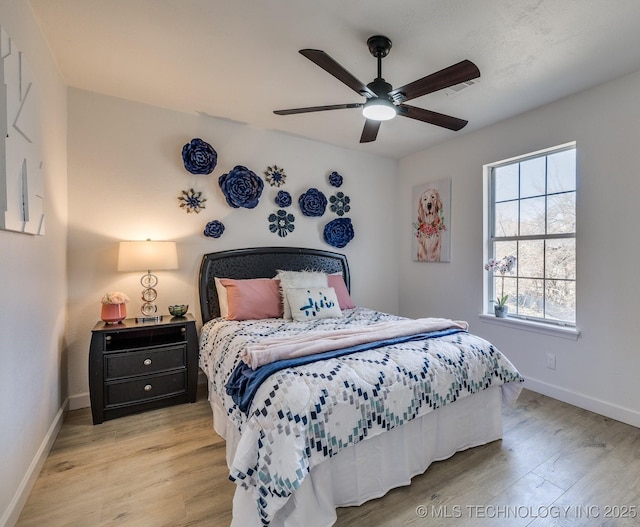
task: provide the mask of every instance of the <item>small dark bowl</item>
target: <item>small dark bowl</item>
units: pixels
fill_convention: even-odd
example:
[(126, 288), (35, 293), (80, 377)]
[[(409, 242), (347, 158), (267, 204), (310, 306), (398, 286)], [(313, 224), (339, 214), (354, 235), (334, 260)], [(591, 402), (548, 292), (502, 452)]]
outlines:
[(176, 317), (180, 317), (184, 316), (187, 312), (188, 308), (188, 305), (169, 305), (168, 309), (171, 315)]

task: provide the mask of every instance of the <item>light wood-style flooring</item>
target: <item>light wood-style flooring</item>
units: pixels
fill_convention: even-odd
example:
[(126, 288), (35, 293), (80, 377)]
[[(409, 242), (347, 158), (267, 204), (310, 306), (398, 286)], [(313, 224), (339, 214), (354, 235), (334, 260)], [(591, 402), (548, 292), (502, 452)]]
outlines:
[[(445, 461), (434, 463), (424, 475), (414, 477), (411, 486), (390, 491), (386, 496), (357, 507), (339, 509), (337, 527), (455, 526), (640, 526), (640, 429), (621, 423), (525, 390), (514, 407), (504, 409), (504, 439), (462, 452)], [(213, 432), (211, 411), (204, 392), (199, 394), (197, 403), (171, 407), (92, 425), (89, 408), (70, 412), (17, 523), (18, 527), (93, 527), (120, 526), (143, 527), (229, 526), (231, 519), (232, 497), (235, 485), (228, 480), (223, 440)]]

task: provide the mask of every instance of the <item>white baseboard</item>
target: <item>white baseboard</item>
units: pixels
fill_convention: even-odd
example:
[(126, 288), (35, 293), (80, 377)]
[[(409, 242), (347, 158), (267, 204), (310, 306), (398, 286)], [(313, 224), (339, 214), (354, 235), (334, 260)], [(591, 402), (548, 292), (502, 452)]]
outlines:
[(21, 512), (35, 483), (51, 449), (64, 421), (64, 415), (68, 408), (69, 404), (69, 398), (67, 398), (59, 409), (30, 465), (12, 499), (7, 509), (0, 518), (0, 527), (13, 527), (17, 522)]
[(88, 392), (80, 394), (69, 396), (69, 410), (74, 410), (82, 408), (86, 408), (91, 406), (90, 401), (90, 396)]
[(640, 427), (640, 413), (634, 410), (614, 405), (608, 402), (604, 401), (562, 388), (534, 379), (526, 378), (524, 385), (527, 389), (553, 398), (584, 409), (636, 427)]

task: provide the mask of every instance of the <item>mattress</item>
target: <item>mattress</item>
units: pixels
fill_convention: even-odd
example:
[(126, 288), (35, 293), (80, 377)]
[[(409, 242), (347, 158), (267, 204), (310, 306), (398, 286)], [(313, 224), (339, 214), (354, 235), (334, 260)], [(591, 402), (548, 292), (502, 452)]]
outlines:
[(208, 378), (215, 430), (227, 440), (227, 459), (231, 478), (238, 486), (234, 502), (234, 525), (312, 525), (331, 525), (335, 520), (335, 506), (354, 505), (381, 495), (393, 487), (408, 484), (413, 475), (423, 472), (432, 461), (448, 457), (457, 451), (501, 438), (500, 397), (512, 400), (518, 395), (522, 378), (507, 358), (488, 342), (465, 331), (371, 349), (310, 364), (288, 367), (272, 375), (260, 386), (248, 412), (241, 411), (227, 392), (227, 382), (239, 364), (241, 350), (251, 343), (311, 331), (334, 331), (349, 327), (399, 320), (403, 318), (362, 308), (345, 311), (343, 317), (304, 322), (295, 322), (273, 319), (236, 322), (213, 319), (202, 328), (200, 364)]

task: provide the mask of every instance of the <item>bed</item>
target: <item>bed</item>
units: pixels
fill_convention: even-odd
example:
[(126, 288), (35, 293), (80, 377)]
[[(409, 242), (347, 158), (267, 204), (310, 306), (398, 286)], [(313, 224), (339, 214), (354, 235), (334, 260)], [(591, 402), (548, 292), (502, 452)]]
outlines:
[[(329, 526), (336, 522), (336, 507), (359, 505), (396, 487), (409, 485), (412, 477), (424, 472), (433, 461), (445, 459), (460, 451), (502, 438), (501, 403), (514, 403), (521, 389), (522, 377), (504, 355), (491, 344), (465, 330), (464, 323), (432, 319), (414, 321), (349, 304), (350, 271), (345, 254), (305, 248), (265, 247), (204, 254), (200, 271), (200, 303), (203, 325), (200, 340), (200, 366), (207, 377), (215, 431), (226, 440), (226, 458), (231, 480), (237, 484), (233, 502), (233, 526)], [(328, 309), (345, 304), (339, 316), (291, 320), (276, 316), (231, 320), (221, 317), (221, 302), (228, 318), (233, 318), (226, 300), (218, 297), (239, 284), (259, 283), (260, 287), (272, 287), (276, 274), (284, 285), (287, 272), (322, 272), (338, 288), (307, 288), (304, 293), (324, 295), (337, 290), (342, 296), (322, 296)], [(341, 343), (345, 338), (374, 339), (361, 333), (376, 335), (375, 341), (327, 351), (321, 346), (335, 334)], [(251, 368), (251, 360), (261, 354), (249, 355), (250, 350), (264, 351), (275, 346), (275, 362)], [(406, 336), (389, 335), (390, 328), (405, 328)], [(295, 350), (291, 359), (278, 355), (282, 348)], [(244, 392), (263, 373), (248, 397)], [(309, 354), (299, 358), (296, 351), (309, 348)], [(286, 289), (286, 296), (304, 288)], [(300, 316), (292, 302), (293, 316)], [(420, 321), (420, 332), (412, 327)]]

